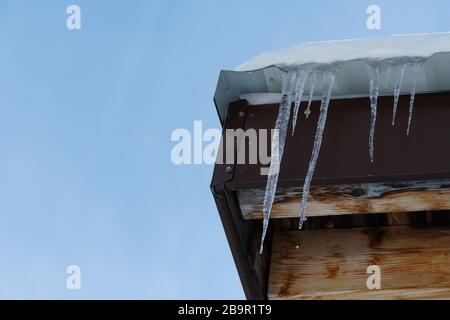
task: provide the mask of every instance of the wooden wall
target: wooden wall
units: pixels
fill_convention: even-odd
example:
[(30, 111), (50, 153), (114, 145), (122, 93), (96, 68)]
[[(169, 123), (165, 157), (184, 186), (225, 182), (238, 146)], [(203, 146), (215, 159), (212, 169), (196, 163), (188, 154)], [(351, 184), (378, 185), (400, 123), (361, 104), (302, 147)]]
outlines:
[[(388, 226), (380, 228), (366, 228), (288, 231), (275, 231), (273, 240), (268, 292), (269, 299), (450, 299), (450, 227), (415, 228), (408, 226)], [(366, 269), (372, 265), (379, 266), (381, 273), (381, 289), (369, 290), (366, 283), (369, 276)]]

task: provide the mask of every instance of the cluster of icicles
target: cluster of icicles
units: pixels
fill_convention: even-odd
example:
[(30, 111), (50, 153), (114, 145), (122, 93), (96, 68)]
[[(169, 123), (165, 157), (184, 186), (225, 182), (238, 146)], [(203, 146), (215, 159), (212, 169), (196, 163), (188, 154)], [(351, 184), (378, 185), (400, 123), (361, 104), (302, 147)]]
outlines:
[[(323, 133), (325, 127), (330, 99), (337, 71), (341, 67), (339, 63), (327, 65), (307, 64), (287, 69), (283, 72), (282, 95), (275, 127), (275, 133), (272, 138), (271, 150), (272, 158), (264, 197), (263, 210), (264, 215), (260, 254), (262, 254), (264, 241), (269, 223), (269, 219), (275, 196), (280, 168), (291, 112), (292, 97), (294, 96), (294, 106), (292, 117), (292, 134), (294, 134), (301, 103), (307, 79), (311, 77), (311, 84), (308, 94), (309, 98), (304, 114), (308, 119), (316, 81), (318, 75), (323, 74), (322, 97), (319, 116), (312, 153), (304, 182), (301, 205), (299, 211), (299, 230), (306, 220), (305, 211), (311, 182), (315, 169), (321, 146)], [(394, 68), (399, 70), (394, 86), (394, 94), (392, 125), (395, 125), (395, 118), (403, 80), (407, 68), (411, 68), (413, 81), (411, 85), (408, 123), (406, 135), (409, 135), (415, 97), (417, 77), (418, 72), (427, 59), (423, 58), (398, 58), (394, 59), (367, 62), (371, 69), (370, 92), (370, 114), (369, 151), (370, 161), (373, 162), (374, 156), (374, 138), (377, 110), (377, 102), (380, 89), (380, 74), (384, 76), (384, 81), (388, 81)]]

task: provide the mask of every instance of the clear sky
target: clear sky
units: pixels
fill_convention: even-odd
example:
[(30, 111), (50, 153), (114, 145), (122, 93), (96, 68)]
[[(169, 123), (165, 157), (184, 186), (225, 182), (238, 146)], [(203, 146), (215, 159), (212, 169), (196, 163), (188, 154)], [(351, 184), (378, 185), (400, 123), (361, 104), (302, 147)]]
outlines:
[[(291, 46), (304, 41), (325, 40), (407, 33), (450, 31), (450, 1), (440, 1), (323, 1), (161, 0), (71, 0), (0, 0), (0, 298), (38, 298), (87, 299), (94, 298), (191, 299), (244, 298), (239, 280), (209, 187), (213, 167), (209, 165), (175, 166), (171, 161), (170, 152), (175, 143), (170, 140), (173, 129), (184, 128), (193, 131), (193, 120), (202, 120), (205, 129), (220, 127), (212, 99), (219, 71), (232, 68), (260, 52)], [(366, 9), (371, 3), (381, 6), (382, 30), (372, 32), (366, 28)], [(67, 30), (66, 25), (66, 7), (76, 3), (81, 9), (81, 30)], [(81, 290), (68, 290), (66, 286), (66, 267), (77, 264), (81, 269)]]

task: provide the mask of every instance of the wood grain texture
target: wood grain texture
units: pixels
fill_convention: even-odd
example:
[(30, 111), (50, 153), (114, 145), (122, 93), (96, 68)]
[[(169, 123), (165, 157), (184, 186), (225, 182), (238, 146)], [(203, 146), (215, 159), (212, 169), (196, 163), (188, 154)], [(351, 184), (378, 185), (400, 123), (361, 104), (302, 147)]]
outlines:
[[(405, 226), (396, 226), (373, 229), (363, 228), (275, 232), (273, 241), (268, 293), (269, 299), (450, 299), (450, 227), (430, 228), (413, 228)], [(369, 290), (366, 285), (367, 278), (371, 275), (365, 272), (370, 265), (378, 265), (381, 269), (381, 290)]]
[[(357, 214), (388, 213), (445, 210), (450, 209), (450, 181), (419, 181), (393, 184), (385, 183), (377, 183), (331, 186), (316, 186), (311, 188), (306, 211), (306, 216), (312, 217)], [(302, 190), (297, 188), (278, 189), (271, 213), (271, 218), (286, 218), (297, 217), (300, 206)], [(264, 196), (264, 190), (256, 189), (240, 190), (238, 196), (243, 218), (249, 220), (263, 218), (262, 207)]]

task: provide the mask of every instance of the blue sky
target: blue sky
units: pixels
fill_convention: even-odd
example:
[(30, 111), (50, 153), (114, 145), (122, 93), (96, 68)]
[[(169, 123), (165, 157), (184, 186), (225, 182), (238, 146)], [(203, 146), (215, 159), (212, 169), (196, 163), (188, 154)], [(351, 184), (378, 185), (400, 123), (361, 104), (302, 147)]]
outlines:
[[(376, 36), (403, 33), (450, 31), (450, 3), (446, 1), (254, 1), (80, 0), (50, 0), (44, 1), (0, 0), (0, 298), (79, 299), (103, 298), (146, 299), (240, 299), (244, 297), (209, 186), (213, 167), (208, 165), (176, 166), (171, 163), (170, 152), (175, 143), (170, 140), (171, 131), (178, 128), (193, 129), (193, 120), (202, 120), (204, 128), (216, 128), (220, 126), (212, 99), (219, 71), (232, 68), (260, 52), (291, 46), (306, 41)], [(371, 4), (380, 5), (382, 12), (382, 30), (370, 32), (366, 27), (366, 7)], [(81, 7), (82, 30), (69, 31), (66, 27), (66, 9), (72, 3)], [(81, 266), (81, 290), (67, 290), (66, 285), (66, 267), (73, 264)]]

